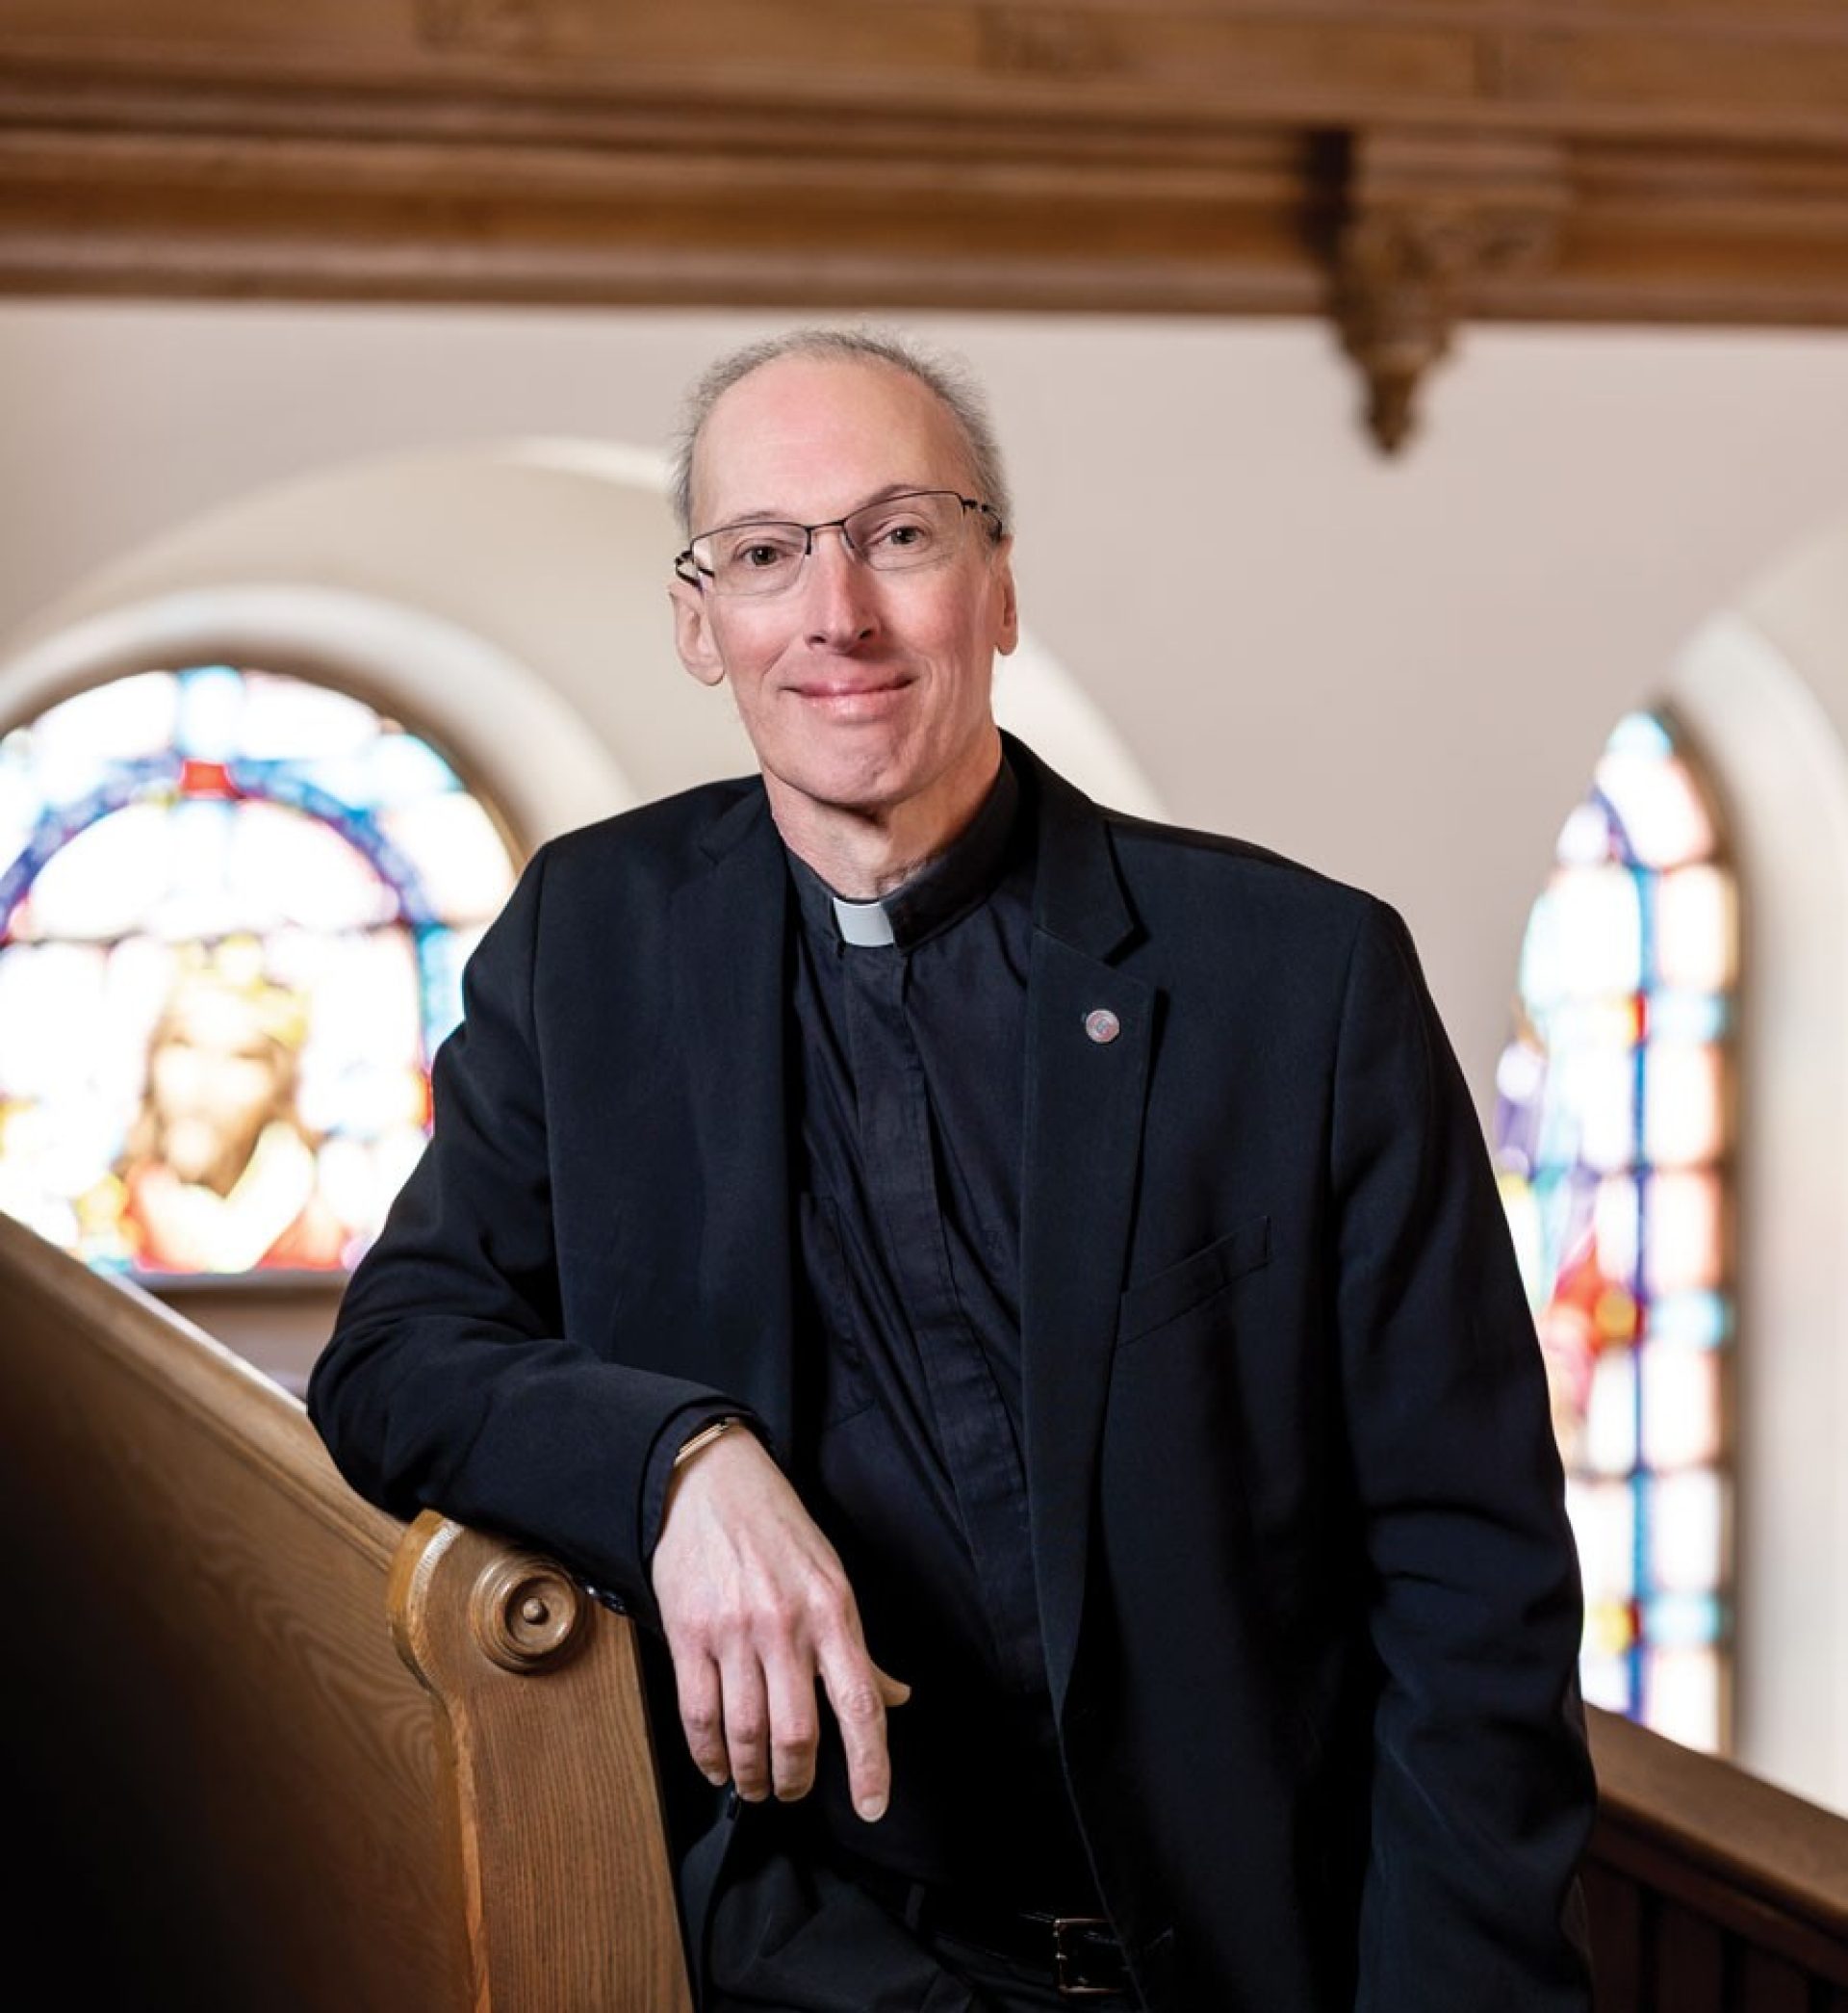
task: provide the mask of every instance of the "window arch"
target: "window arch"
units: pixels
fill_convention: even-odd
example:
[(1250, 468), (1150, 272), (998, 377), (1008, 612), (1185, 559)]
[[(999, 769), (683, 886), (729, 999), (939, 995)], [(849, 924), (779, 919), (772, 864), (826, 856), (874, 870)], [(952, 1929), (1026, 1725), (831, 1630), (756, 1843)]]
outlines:
[(1582, 1672), (1586, 1696), (1694, 1746), (1724, 1749), (1730, 1722), (1730, 1479), (1726, 1467), (1726, 1350), (1732, 1329), (1727, 1169), (1732, 1122), (1729, 1044), (1734, 1019), (1737, 930), (1734, 878), (1722, 860), (1711, 800), (1666, 716), (1639, 711), (1611, 733), (1587, 796), (1565, 821), (1549, 884), (1531, 911), (1522, 953), (1517, 1031), (1499, 1063), (1495, 1158), (1541, 1340), (1587, 1596)]
[(370, 1241), (426, 1136), (430, 1056), (458, 1017), (461, 965), (512, 886), (514, 852), (496, 818), (433, 745), (355, 697), (292, 675), (218, 663), (131, 673), (56, 704), (0, 740), (0, 1205), (98, 1267), (154, 1277), (347, 1270)]

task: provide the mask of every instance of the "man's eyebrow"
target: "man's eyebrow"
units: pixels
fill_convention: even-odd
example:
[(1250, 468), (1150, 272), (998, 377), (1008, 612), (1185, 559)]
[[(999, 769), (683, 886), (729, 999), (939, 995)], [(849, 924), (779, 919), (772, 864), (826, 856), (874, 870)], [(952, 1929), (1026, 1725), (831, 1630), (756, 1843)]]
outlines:
[[(954, 486), (906, 480), (899, 480), (883, 485), (843, 515), (851, 515), (872, 504), (896, 497), (915, 494), (955, 493)], [(716, 530), (731, 529), (757, 523), (802, 523), (801, 519), (771, 506), (755, 506), (737, 510), (712, 529)]]

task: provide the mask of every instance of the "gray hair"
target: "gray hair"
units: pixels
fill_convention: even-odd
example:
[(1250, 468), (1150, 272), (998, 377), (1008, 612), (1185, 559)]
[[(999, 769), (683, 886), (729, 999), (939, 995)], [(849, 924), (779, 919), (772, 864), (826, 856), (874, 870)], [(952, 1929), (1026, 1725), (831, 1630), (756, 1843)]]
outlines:
[(685, 400), (675, 441), (671, 494), (683, 535), (691, 536), (693, 461), (700, 435), (716, 402), (733, 384), (766, 365), (787, 356), (884, 364), (911, 375), (931, 391), (947, 410), (962, 437), (979, 501), (991, 504), (1005, 527), (1012, 524), (1012, 503), (1003, 461), (985, 396), (968, 366), (959, 359), (929, 350), (897, 331), (865, 326), (836, 327), (811, 324), (737, 348), (713, 363), (695, 383)]

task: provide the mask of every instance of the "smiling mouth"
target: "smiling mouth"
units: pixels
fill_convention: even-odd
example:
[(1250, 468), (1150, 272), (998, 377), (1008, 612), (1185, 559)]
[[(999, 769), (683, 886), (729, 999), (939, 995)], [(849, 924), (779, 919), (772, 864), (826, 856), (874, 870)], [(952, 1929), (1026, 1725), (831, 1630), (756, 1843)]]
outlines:
[(790, 687), (798, 697), (808, 703), (849, 711), (891, 699), (909, 687), (911, 681), (907, 677), (900, 675), (877, 681), (808, 681)]

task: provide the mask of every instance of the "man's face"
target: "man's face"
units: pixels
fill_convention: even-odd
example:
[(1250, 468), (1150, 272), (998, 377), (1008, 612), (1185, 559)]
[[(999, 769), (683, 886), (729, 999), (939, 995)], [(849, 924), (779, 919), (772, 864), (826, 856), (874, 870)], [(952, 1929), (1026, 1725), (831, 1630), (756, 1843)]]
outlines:
[[(705, 684), (728, 680), (785, 833), (832, 811), (883, 815), (903, 808), (954, 814), (991, 775), (998, 753), (989, 702), (994, 654), (1013, 650), (1018, 629), (1006, 544), (994, 545), (980, 519), (965, 522), (945, 563), (917, 571), (875, 572), (847, 552), (837, 531), (820, 531), (794, 585), (771, 596), (732, 596), (675, 582), (676, 640), (685, 667)], [(933, 393), (910, 374), (873, 361), (783, 357), (738, 381), (716, 403), (702, 433), (693, 473), (695, 532), (755, 518), (815, 524), (840, 518), (883, 494), (924, 489), (974, 494), (966, 451), (956, 424)]]

